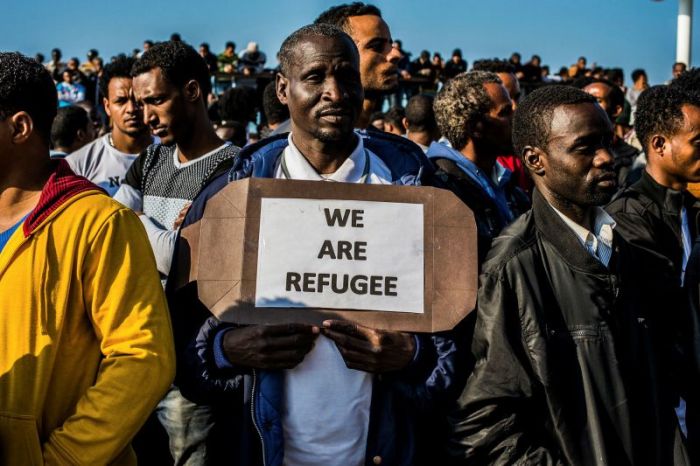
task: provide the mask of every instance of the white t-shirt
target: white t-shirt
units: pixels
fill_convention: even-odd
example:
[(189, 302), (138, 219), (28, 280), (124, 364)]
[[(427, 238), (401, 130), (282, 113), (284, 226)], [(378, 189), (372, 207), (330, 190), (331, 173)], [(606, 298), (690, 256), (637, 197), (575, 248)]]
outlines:
[[(347, 368), (341, 355), (333, 341), (321, 335), (317, 339), (314, 347), (296, 368), (285, 371), (284, 407), (282, 422), (284, 434), (284, 466), (360, 466), (364, 464), (368, 431), (373, 379), (372, 374)], [(290, 134), (289, 143), (275, 168), (275, 178), (381, 184), (391, 184), (391, 174), (385, 164), (374, 154), (364, 149), (362, 139), (358, 137), (358, 146), (336, 172), (330, 175), (319, 175), (294, 145)], [(370, 166), (366, 171), (367, 160)]]
[(106, 134), (64, 158), (75, 173), (86, 178), (107, 191), (110, 196), (114, 196), (121, 184), (131, 164), (135, 161), (139, 154), (129, 154), (121, 152), (110, 145), (109, 140), (110, 134)]

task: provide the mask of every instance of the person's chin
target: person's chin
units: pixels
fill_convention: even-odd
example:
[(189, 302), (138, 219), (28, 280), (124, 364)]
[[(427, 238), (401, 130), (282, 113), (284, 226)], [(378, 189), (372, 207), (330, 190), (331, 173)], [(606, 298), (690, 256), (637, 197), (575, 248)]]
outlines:
[(353, 131), (353, 127), (335, 127), (331, 128), (325, 128), (320, 130), (315, 133), (315, 138), (322, 142), (329, 143), (340, 143), (349, 139), (352, 138)]
[(589, 204), (593, 206), (602, 206), (608, 204), (612, 199), (617, 190), (617, 183), (613, 183), (608, 185), (600, 186), (596, 190), (592, 195)]

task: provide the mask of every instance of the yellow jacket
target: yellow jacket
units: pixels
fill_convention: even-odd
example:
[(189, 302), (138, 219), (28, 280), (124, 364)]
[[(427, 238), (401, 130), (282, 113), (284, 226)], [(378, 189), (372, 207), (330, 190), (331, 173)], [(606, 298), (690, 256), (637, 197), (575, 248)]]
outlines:
[(0, 465), (18, 466), (40, 464), (130, 465), (137, 463), (129, 443), (168, 388), (174, 376), (174, 354), (170, 321), (153, 254), (142, 225), (134, 213), (118, 204), (84, 179), (73, 175), (65, 162), (61, 162), (43, 190), (38, 204), (0, 252)]

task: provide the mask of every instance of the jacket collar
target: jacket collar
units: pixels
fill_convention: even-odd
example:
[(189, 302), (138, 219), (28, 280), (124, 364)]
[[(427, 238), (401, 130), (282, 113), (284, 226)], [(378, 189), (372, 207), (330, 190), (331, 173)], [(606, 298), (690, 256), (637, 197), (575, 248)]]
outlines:
[(493, 173), (484, 173), (476, 164), (454, 149), (438, 142), (433, 142), (429, 147), (426, 155), (431, 159), (445, 158), (455, 163), (462, 171), (476, 182), (492, 197), (492, 193), (494, 189), (503, 189), (510, 183), (512, 172), (495, 161), (494, 170), (498, 180), (494, 180)]
[[(533, 192), (533, 200), (532, 209), (535, 225), (540, 234), (550, 242), (567, 263), (576, 268), (589, 271), (593, 273), (604, 273), (609, 274), (610, 270), (588, 252), (580, 242), (571, 228), (567, 226), (561, 218), (539, 192), (536, 188)], [(619, 236), (614, 233), (613, 251), (616, 251), (619, 241)]]
[(650, 198), (653, 202), (662, 207), (664, 213), (676, 216), (680, 215), (681, 208), (684, 206), (689, 207), (693, 205), (697, 200), (688, 191), (678, 191), (661, 185), (653, 179), (645, 169), (640, 179), (634, 186), (637, 190), (642, 192)]
[(53, 174), (51, 174), (42, 191), (37, 205), (29, 214), (23, 225), (23, 232), (25, 237), (31, 235), (49, 216), (77, 194), (90, 190), (104, 192), (104, 191), (85, 178), (77, 175), (73, 172), (65, 160), (59, 160), (55, 162)]
[[(380, 158), (390, 170), (393, 182), (397, 184), (410, 185), (421, 185), (428, 172), (432, 173), (432, 166), (420, 148), (412, 142), (404, 138), (384, 133), (361, 131), (356, 131), (361, 138), (365, 147)], [(229, 174), (230, 181), (251, 177), (273, 178), (276, 161), (288, 144), (288, 132), (270, 137), (242, 149)]]

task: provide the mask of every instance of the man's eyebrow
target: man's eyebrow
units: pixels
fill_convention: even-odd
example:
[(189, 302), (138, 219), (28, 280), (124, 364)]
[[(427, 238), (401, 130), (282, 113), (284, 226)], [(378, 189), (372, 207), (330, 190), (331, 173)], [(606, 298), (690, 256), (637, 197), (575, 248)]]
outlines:
[(612, 137), (612, 134), (608, 134), (607, 132), (593, 131), (580, 136), (575, 139), (569, 146), (573, 147), (586, 144), (594, 143), (598, 143), (609, 136)]

